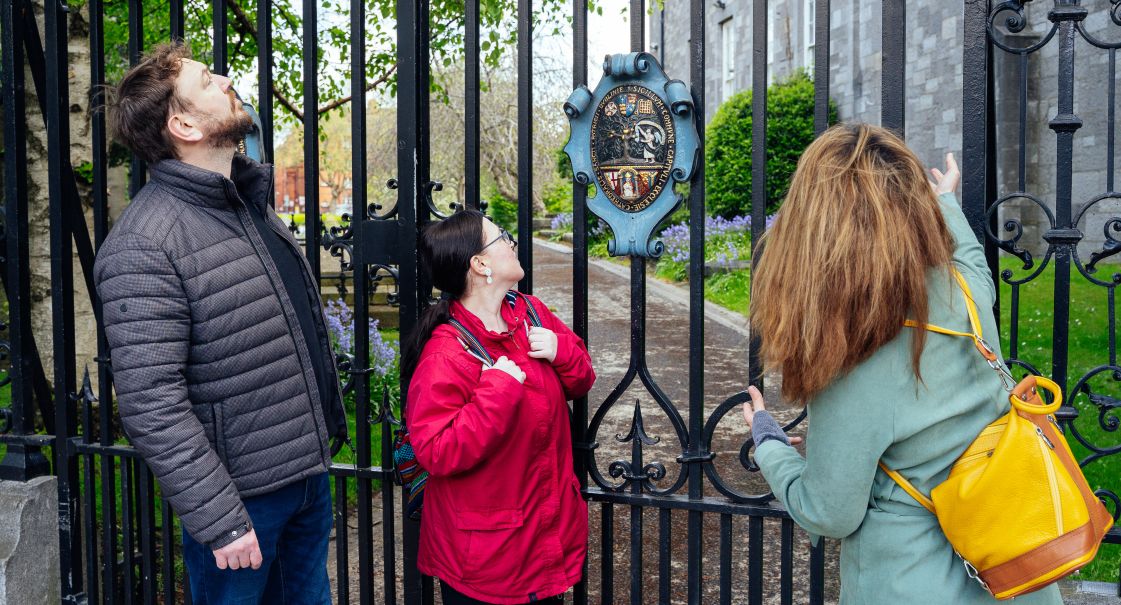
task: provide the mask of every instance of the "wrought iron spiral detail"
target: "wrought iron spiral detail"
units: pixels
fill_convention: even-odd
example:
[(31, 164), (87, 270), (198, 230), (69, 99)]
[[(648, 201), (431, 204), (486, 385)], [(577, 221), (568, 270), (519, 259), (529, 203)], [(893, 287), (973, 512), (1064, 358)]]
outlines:
[(1026, 0), (1007, 0), (998, 4), (990, 11), (986, 27), (989, 37), (993, 44), (1009, 53), (1018, 54), (1027, 54), (1037, 51), (1050, 41), (1058, 30), (1058, 24), (1053, 23), (1047, 34), (1037, 43), (1024, 47), (1014, 47), (1002, 42), (998, 33), (996, 24), (1001, 14), (1007, 13), (1003, 25), (1009, 33), (1021, 33), (1026, 27), (1027, 23), (1023, 13)]
[[(1089, 403), (1097, 408), (1098, 426), (1106, 432), (1117, 432), (1121, 425), (1121, 420), (1117, 415), (1121, 405), (1121, 400), (1104, 394), (1094, 393), (1089, 383), (1095, 376), (1108, 373), (1115, 382), (1121, 374), (1121, 367), (1110, 365), (1103, 365), (1092, 370), (1080, 378), (1070, 392), (1085, 395)], [(1080, 430), (1076, 421), (1078, 417), (1077, 412), (1070, 414), (1064, 414), (1060, 411), (1060, 420), (1067, 428), (1068, 434), (1073, 435), (1076, 441), (1092, 453), (1079, 461), (1080, 466), (1085, 466), (1101, 458), (1121, 453), (1121, 445), (1110, 447), (1103, 447), (1091, 442)]]
[(442, 212), (438, 209), (433, 197), (433, 191), (443, 191), (443, 184), (438, 181), (427, 181), (423, 187), (423, 195), (429, 210), (433, 215), (440, 219), (447, 219), (450, 215)]
[(985, 236), (999, 248), (1016, 257), (1023, 263), (1022, 270), (1030, 270), (1035, 266), (1035, 271), (1026, 277), (1017, 280), (1013, 279), (1013, 273), (1010, 269), (1002, 271), (1001, 276), (1004, 281), (1010, 284), (1021, 284), (1031, 280), (1041, 273), (1048, 263), (1053, 251), (1054, 246), (1049, 243), (1043, 261), (1036, 266), (1035, 259), (1031, 253), (1018, 245), (1024, 234), (1023, 224), (1019, 220), (1013, 219), (1006, 220), (1003, 225), (1003, 230), (1013, 235), (1009, 238), (1003, 239), (993, 232), (990, 225), (993, 217), (998, 211), (1000, 207), (1016, 199), (1026, 200), (1034, 204), (1042, 210), (1048, 221), (1048, 230), (1054, 230), (1056, 226), (1056, 220), (1052, 211), (1036, 197), (1030, 194), (1022, 192), (1015, 192), (1002, 197), (993, 203), (986, 213), (985, 230)]
[[(624, 481), (613, 483), (607, 480), (596, 463), (595, 451), (601, 446), (595, 439), (601, 425), (609, 410), (618, 402), (625, 391), (637, 376), (652, 396), (657, 405), (670, 421), (683, 455), (688, 451), (687, 428), (677, 409), (653, 379), (643, 360), (634, 360), (624, 377), (596, 412), (589, 424), (588, 435), (589, 474), (595, 484), (606, 491), (618, 492), (638, 482), (643, 492), (655, 495), (668, 495), (677, 492), (685, 483), (688, 474), (681, 470), (671, 485), (660, 489), (656, 484), (666, 479), (668, 471), (662, 462), (647, 463), (643, 461), (643, 447), (660, 443), (660, 439), (651, 437), (646, 433), (640, 404), (637, 398), (630, 428), (625, 436), (615, 435), (616, 441), (632, 443), (632, 461), (616, 460), (607, 465), (608, 476)], [(679, 464), (683, 464), (683, 458), (678, 458)]]
[(339, 377), (342, 382), (342, 393), (344, 396), (353, 392), (355, 386), (354, 373), (354, 356), (344, 353), (336, 353), (336, 365), (340, 376)]
[(1121, 252), (1121, 241), (1116, 239), (1111, 235), (1111, 231), (1121, 233), (1121, 218), (1113, 217), (1107, 221), (1103, 228), (1103, 232), (1105, 239), (1102, 250), (1091, 254), (1090, 262), (1086, 266), (1087, 271), (1092, 273), (1096, 270), (1095, 265), (1100, 261)]

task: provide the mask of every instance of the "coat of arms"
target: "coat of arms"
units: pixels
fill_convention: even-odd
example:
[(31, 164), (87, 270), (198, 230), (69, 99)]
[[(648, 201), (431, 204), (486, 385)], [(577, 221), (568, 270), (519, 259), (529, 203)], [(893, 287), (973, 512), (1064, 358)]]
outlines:
[(577, 183), (594, 185), (597, 193), (587, 201), (589, 209), (605, 220), (612, 229), (613, 239), (607, 248), (612, 255), (660, 256), (663, 247), (661, 242), (650, 242), (649, 237), (654, 227), (680, 203), (672, 185), (689, 179), (695, 167), (698, 143), (692, 99), (686, 86), (679, 80), (668, 80), (657, 61), (647, 53), (608, 56), (604, 65), (604, 76), (594, 94), (582, 87), (573, 92), (565, 106), (572, 132), (565, 150), (571, 159)]

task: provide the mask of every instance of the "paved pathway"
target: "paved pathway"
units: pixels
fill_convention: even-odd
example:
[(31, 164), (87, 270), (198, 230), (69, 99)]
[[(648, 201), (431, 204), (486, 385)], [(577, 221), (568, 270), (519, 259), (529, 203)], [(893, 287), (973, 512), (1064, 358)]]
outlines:
[[(589, 267), (589, 345), (599, 380), (589, 397), (589, 418), (623, 377), (629, 364), (631, 287), (629, 267), (612, 261), (593, 259)], [(652, 376), (687, 422), (688, 416), (689, 313), (687, 289), (648, 277), (647, 357)], [(746, 387), (748, 334), (744, 317), (707, 302), (704, 327), (705, 419), (723, 401)], [(630, 444), (619, 443), (615, 436), (629, 432), (637, 399), (641, 403), (647, 434), (660, 439), (658, 444), (645, 449), (645, 461), (661, 461), (669, 471), (665, 486), (677, 478), (680, 448), (671, 425), (648, 393), (636, 380), (605, 418), (595, 438), (602, 445), (597, 452), (597, 466), (606, 477), (610, 461), (630, 458)], [(567, 323), (572, 319), (572, 255), (569, 247), (536, 239), (534, 249), (534, 292)], [(759, 475), (746, 472), (738, 463), (738, 451), (748, 435), (737, 409), (722, 418), (712, 442), (716, 468), (727, 483), (743, 493), (757, 494), (769, 491)], [(628, 603), (631, 572), (630, 508), (615, 506), (611, 512), (614, 519), (614, 603)], [(706, 515), (703, 534), (704, 603), (719, 602), (720, 516)], [(658, 557), (658, 513), (648, 509), (644, 514), (643, 603), (657, 603)], [(686, 516), (676, 511), (672, 514), (671, 565), (672, 603), (684, 603), (686, 579)], [(748, 574), (747, 520), (735, 517), (732, 534), (732, 578), (733, 602), (746, 602)], [(779, 603), (779, 523), (770, 520), (765, 523), (765, 604)], [(591, 603), (598, 603), (602, 573), (602, 505), (593, 505), (590, 513), (589, 575)], [(807, 541), (803, 531), (795, 528), (794, 603), (808, 603)], [(838, 592), (837, 543), (830, 540), (827, 544), (826, 601), (835, 604)], [(776, 378), (768, 375), (765, 395), (779, 421), (792, 420), (799, 412), (779, 401)], [(382, 598), (380, 565), (381, 529), (374, 528), (376, 568), (374, 578), (378, 598)], [(1066, 603), (1087, 605), (1118, 601), (1066, 594)], [(351, 594), (357, 598), (357, 556), (351, 556)], [(352, 552), (357, 540), (354, 520), (349, 531)], [(334, 579), (334, 547), (332, 543), (330, 568)], [(705, 494), (716, 494), (711, 485), (706, 485)], [(402, 564), (398, 558), (398, 581)]]

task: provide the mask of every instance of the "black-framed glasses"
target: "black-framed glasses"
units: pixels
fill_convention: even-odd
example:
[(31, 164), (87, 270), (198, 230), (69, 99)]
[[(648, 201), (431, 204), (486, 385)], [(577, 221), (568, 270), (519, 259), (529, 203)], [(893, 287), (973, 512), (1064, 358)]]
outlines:
[(512, 248), (517, 248), (518, 243), (506, 229), (500, 227), (500, 235), (496, 238), (488, 243), (480, 250), (480, 254), (492, 245), (504, 239)]

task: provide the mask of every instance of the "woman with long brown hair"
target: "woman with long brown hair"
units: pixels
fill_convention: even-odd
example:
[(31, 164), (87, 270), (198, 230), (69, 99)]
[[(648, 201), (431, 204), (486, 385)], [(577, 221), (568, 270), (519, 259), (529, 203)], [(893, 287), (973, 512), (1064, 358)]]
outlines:
[[(841, 604), (964, 604), (996, 602), (982, 586), (970, 578), (939, 527), (937, 519), (878, 468), (879, 461), (903, 474), (924, 494), (945, 479), (953, 463), (984, 427), (1008, 410), (1009, 404), (997, 376), (979, 359), (969, 339), (943, 337), (903, 326), (906, 320), (968, 332), (967, 312), (952, 270), (962, 273), (980, 310), (993, 307), (996, 293), (983, 250), (953, 194), (960, 176), (952, 155), (947, 156), (947, 171), (931, 170), (938, 182), (930, 183), (919, 160), (892, 131), (864, 124), (844, 124), (829, 129), (807, 148), (800, 160), (787, 197), (763, 243), (764, 250), (753, 276), (752, 325), (762, 337), (765, 364), (782, 372), (782, 395), (790, 402), (807, 406), (809, 416), (804, 459), (767, 411), (760, 392), (751, 386), (752, 403), (743, 407), (755, 441), (755, 459), (774, 492), (796, 522), (813, 535), (841, 539)], [(1056, 587), (1016, 598), (1018, 603), (1062, 603)], [(992, 313), (981, 313), (983, 334), (998, 333)]]

